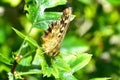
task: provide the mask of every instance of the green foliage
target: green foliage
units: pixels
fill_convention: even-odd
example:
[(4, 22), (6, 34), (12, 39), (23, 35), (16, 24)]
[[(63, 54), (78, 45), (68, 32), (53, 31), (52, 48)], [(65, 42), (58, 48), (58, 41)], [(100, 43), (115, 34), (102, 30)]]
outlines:
[[(0, 80), (4, 80), (7, 78), (10, 80), (24, 80), (22, 79), (31, 80), (112, 80), (119, 80), (120, 70), (120, 49), (119, 51), (120, 45), (120, 17), (119, 13), (120, 1), (118, 0), (67, 0), (25, 0), (25, 5), (23, 0), (19, 0), (15, 2), (11, 0), (1, 0), (0, 3), (1, 7), (0, 8), (0, 61)], [(46, 56), (43, 51), (41, 47), (42, 41), (40, 41), (40, 37), (45, 33), (42, 32), (48, 28), (51, 23), (59, 19), (62, 13), (61, 11), (66, 8), (64, 6), (71, 6), (73, 9), (73, 13), (70, 25), (61, 48), (60, 50), (60, 54), (53, 58)], [(26, 15), (22, 13), (25, 9)], [(24, 5), (24, 10), (22, 9)]]
[[(61, 13), (55, 12), (48, 12), (44, 13), (44, 10), (47, 8), (53, 7), (61, 4), (65, 4), (66, 2), (66, 0), (61, 1), (59, 0), (54, 1), (51, 4), (49, 0), (43, 1), (35, 1), (33, 0), (33, 2), (29, 3), (29, 1), (26, 1), (26, 9), (28, 12), (27, 17), (28, 15), (28, 18), (31, 22), (32, 23), (32, 27), (30, 29), (29, 33), (27, 35), (22, 34), (21, 32), (14, 28), (13, 29), (20, 38), (24, 39), (24, 40), (20, 48), (16, 53), (16, 57), (14, 61), (14, 65), (12, 69), (13, 73), (9, 73), (9, 80), (18, 79), (22, 79), (21, 75), (32, 74), (43, 75), (44, 78), (46, 76), (49, 77), (53, 76), (56, 80), (58, 78), (63, 80), (64, 79), (76, 79), (73, 74), (74, 73), (82, 68), (86, 65), (87, 65), (91, 58), (91, 55), (87, 54), (80, 54), (81, 52), (80, 53), (79, 51), (79, 55), (75, 53), (73, 54), (67, 54), (66, 52), (66, 55), (62, 54), (62, 53), (53, 59), (54, 58), (50, 58), (49, 64), (50, 63), (51, 63), (50, 66), (47, 62), (45, 57), (42, 53), (41, 49), (36, 41), (29, 37), (29, 34), (31, 31), (33, 27), (37, 27), (41, 29), (45, 29), (47, 25), (47, 29), (48, 28), (48, 24), (52, 22), (50, 21), (56, 20), (60, 17)], [(16, 73), (15, 75), (12, 75), (14, 72), (15, 69)], [(74, 16), (73, 16), (71, 20), (72, 20)], [(5, 61), (5, 57), (3, 60)], [(69, 53), (71, 53), (70, 51)]]
[[(43, 29), (47, 29), (48, 27), (48, 23), (49, 25), (52, 21), (53, 23), (53, 20), (57, 20), (60, 16), (62, 14), (55, 12), (45, 12), (44, 14), (44, 10), (47, 8), (56, 7), (54, 6), (65, 4), (66, 2), (66, 0), (55, 0), (51, 2), (50, 0), (44, 0), (42, 1), (38, 0), (34, 1), (36, 0), (31, 1), (27, 0), (29, 1), (26, 0), (26, 3), (29, 3), (25, 5), (29, 7), (26, 7), (26, 10), (30, 13), (27, 15), (29, 19), (32, 23), (33, 28), (34, 27), (37, 27)], [(33, 4), (28, 4), (31, 2)]]
[(89, 79), (92, 80), (107, 80), (112, 78), (95, 78), (93, 79)]
[(29, 37), (27, 37), (20, 32), (14, 28), (13, 29), (16, 33), (17, 35), (23, 39), (24, 39), (28, 42), (36, 47), (38, 46), (37, 42), (31, 38)]
[(116, 0), (112, 1), (114, 0), (106, 0), (109, 1), (111, 4), (116, 5), (120, 5), (120, 1)]

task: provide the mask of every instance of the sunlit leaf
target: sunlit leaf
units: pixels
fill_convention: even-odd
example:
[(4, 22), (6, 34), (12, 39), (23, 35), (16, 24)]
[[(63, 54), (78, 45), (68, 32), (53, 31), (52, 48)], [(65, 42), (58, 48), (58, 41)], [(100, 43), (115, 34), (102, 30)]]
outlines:
[(51, 0), (53, 1), (49, 0), (46, 0), (44, 4), (43, 5), (47, 8), (49, 8), (54, 7), (58, 5), (62, 5), (66, 3), (68, 1), (66, 0)]
[[(44, 10), (47, 8), (55, 7), (55, 6), (64, 4), (68, 1), (64, 0), (56, 0), (51, 2), (51, 0), (35, 0), (37, 1), (33, 0), (33, 3), (32, 1), (29, 5), (28, 3), (30, 2), (28, 1), (25, 2), (30, 6), (28, 8), (26, 4), (26, 8), (25, 8), (29, 13), (27, 15), (29, 19), (32, 23), (33, 27), (40, 27), (42, 29), (46, 29), (49, 23), (53, 21), (54, 19), (52, 18), (58, 19), (58, 15), (59, 17), (60, 15), (58, 12), (56, 15), (56, 12), (53, 16), (53, 12), (51, 17), (51, 12), (49, 16), (48, 13), (44, 13)], [(50, 18), (47, 18), (48, 17)]]
[(61, 72), (61, 76), (60, 79), (63, 80), (78, 80), (78, 79), (74, 77), (71, 73), (66, 73), (68, 72), (64, 73), (66, 72), (62, 73)]
[(91, 58), (91, 54), (74, 54), (74, 53), (70, 55), (65, 57), (65, 59), (64, 57), (65, 61), (68, 61), (66, 62), (70, 65), (70, 69), (71, 68), (73, 73), (79, 70), (88, 64)]
[(19, 31), (17, 29), (13, 28), (13, 29), (16, 33), (17, 35), (24, 39), (26, 39), (26, 41), (27, 41), (33, 45), (37, 47), (38, 45), (36, 41), (31, 38), (24, 35)]
[(118, 0), (107, 0), (108, 2), (114, 5), (120, 5), (120, 1)]
[(89, 79), (92, 80), (111, 80), (111, 78), (92, 78), (94, 79)]
[(90, 4), (92, 1), (93, 0), (77, 0), (85, 4)]
[(3, 63), (11, 65), (10, 61), (6, 56), (5, 58), (5, 54), (4, 56), (1, 52), (0, 55), (0, 62), (4, 62)]

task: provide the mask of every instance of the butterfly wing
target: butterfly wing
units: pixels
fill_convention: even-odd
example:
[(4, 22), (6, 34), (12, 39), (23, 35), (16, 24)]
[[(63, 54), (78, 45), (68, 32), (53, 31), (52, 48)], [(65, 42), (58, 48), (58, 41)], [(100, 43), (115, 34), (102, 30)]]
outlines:
[(45, 34), (42, 38), (43, 42), (42, 47), (46, 54), (53, 57), (57, 55), (59, 53), (60, 47), (66, 33), (68, 27), (68, 23), (69, 24), (72, 11), (71, 7), (67, 8), (64, 10), (62, 15), (60, 19), (59, 19), (55, 22), (53, 22), (45, 32)]

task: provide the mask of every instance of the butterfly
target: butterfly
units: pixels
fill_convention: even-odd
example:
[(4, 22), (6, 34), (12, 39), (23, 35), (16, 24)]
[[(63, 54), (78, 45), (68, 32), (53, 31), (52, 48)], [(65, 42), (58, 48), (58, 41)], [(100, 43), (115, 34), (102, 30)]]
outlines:
[(48, 56), (53, 57), (54, 57), (59, 54), (60, 51), (60, 47), (65, 35), (68, 28), (68, 27), (70, 20), (72, 12), (72, 8), (70, 7), (66, 8), (63, 12), (62, 15), (57, 21), (53, 22), (52, 23), (46, 31), (45, 29), (45, 34), (46, 35), (42, 36), (42, 40), (43, 42), (42, 47), (44, 51)]

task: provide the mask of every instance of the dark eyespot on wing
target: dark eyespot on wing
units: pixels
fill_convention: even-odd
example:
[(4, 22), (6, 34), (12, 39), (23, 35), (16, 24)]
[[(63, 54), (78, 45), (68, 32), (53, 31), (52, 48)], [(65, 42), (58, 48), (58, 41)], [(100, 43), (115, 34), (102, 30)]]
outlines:
[(64, 24), (64, 20), (63, 19), (59, 22), (62, 24)]
[(51, 27), (49, 27), (48, 30), (50, 33), (52, 31)]

